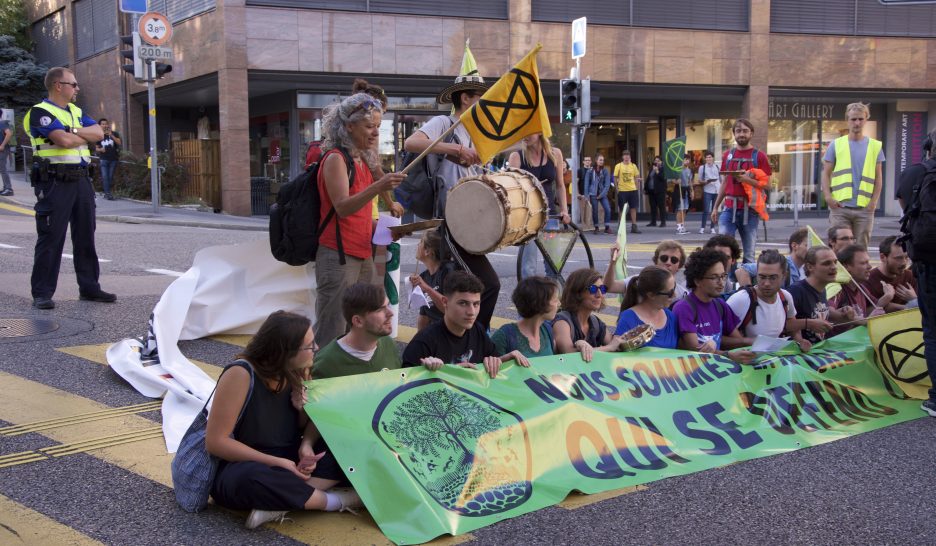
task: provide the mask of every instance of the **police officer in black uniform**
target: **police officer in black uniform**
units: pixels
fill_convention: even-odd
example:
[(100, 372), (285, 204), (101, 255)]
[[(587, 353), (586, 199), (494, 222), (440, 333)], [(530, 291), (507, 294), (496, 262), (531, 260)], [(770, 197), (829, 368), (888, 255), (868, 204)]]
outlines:
[(48, 93), (48, 98), (32, 107), (24, 118), (24, 128), (30, 138), (34, 150), (31, 180), (37, 199), (35, 208), (38, 236), (31, 279), (33, 304), (37, 309), (53, 309), (55, 305), (52, 299), (56, 288), (67, 228), (71, 224), (74, 262), (79, 288), (80, 299), (99, 302), (116, 302), (116, 295), (102, 291), (99, 282), (100, 271), (94, 240), (96, 222), (94, 192), (88, 173), (90, 156), (88, 144), (103, 140), (103, 131), (93, 119), (83, 114), (80, 108), (73, 104), (79, 86), (73, 73), (66, 68), (54, 67), (47, 72), (44, 83)]

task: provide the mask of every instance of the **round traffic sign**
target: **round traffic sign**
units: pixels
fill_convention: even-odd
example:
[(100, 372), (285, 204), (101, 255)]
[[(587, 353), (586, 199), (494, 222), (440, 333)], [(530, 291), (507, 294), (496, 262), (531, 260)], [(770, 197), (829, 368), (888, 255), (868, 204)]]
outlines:
[(148, 12), (140, 18), (138, 28), (139, 34), (144, 41), (152, 45), (159, 46), (168, 43), (172, 35), (172, 27), (166, 16), (160, 13), (154, 12)]

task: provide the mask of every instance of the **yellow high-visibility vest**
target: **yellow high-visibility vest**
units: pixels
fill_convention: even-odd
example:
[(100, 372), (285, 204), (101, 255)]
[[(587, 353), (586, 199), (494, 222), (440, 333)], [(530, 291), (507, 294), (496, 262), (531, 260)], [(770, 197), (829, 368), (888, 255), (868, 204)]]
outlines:
[[(33, 136), (31, 130), (31, 116), (33, 109), (31, 108), (24, 117), (23, 126), (26, 133), (29, 137), (34, 151), (34, 156), (44, 158), (54, 164), (80, 164), (83, 158), (87, 164), (91, 155), (89, 147), (85, 145), (73, 148), (65, 148), (57, 145), (48, 138)], [(48, 112), (66, 127), (82, 127), (82, 109), (69, 102), (67, 111), (50, 102), (42, 102), (33, 106), (42, 109)]]
[[(834, 139), (835, 153), (835, 163), (830, 182), (830, 187), (833, 199), (844, 204), (853, 198), (853, 177), (848, 136), (846, 135)], [(858, 188), (856, 203), (858, 207), (863, 208), (867, 207), (873, 194), (876, 171), (877, 159), (882, 148), (882, 141), (870, 138)]]

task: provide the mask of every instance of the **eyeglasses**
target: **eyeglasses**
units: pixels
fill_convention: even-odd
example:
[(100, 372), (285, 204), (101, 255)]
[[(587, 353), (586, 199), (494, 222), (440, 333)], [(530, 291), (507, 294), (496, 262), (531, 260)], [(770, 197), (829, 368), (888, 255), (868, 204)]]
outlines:
[(770, 282), (775, 282), (779, 280), (780, 276), (776, 274), (772, 275), (764, 275), (758, 274), (757, 277), (759, 281)]
[(315, 343), (312, 344), (308, 346), (300, 347), (299, 351), (308, 351), (317, 352), (319, 348), (319, 346)]
[(706, 276), (702, 277), (703, 279), (713, 281), (720, 281), (724, 282), (729, 278), (728, 274), (723, 274), (719, 275), (714, 275)]
[(664, 264), (667, 263), (677, 264), (681, 261), (679, 256), (661, 255), (657, 257), (657, 261)]
[(71, 86), (72, 88), (76, 88), (80, 85), (76, 82), (72, 82), (58, 81), (59, 84)]
[(654, 293), (657, 295), (665, 296), (669, 298), (673, 297), (676, 291), (676, 289), (675, 288), (667, 292), (657, 291)]
[(603, 294), (606, 294), (608, 289), (606, 285), (596, 285), (594, 284), (588, 287), (589, 293), (593, 295), (598, 293), (599, 291)]
[(370, 111), (375, 110), (383, 111), (383, 106), (381, 102), (373, 98), (369, 98), (361, 103), (353, 109), (351, 111), (347, 116), (349, 119), (359, 111), (364, 110)]

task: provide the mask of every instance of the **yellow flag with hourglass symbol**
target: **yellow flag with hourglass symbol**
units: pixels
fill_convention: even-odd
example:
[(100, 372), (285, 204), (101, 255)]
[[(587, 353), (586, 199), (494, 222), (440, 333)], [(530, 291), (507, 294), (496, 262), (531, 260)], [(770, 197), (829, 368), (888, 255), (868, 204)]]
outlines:
[(552, 134), (546, 106), (541, 90), (536, 61), (536, 55), (542, 46), (539, 44), (505, 74), (470, 108), (461, 115), (460, 120), (470, 134), (473, 146), (479, 155), (482, 164), (488, 163), (497, 154), (526, 136), (542, 132), (548, 139)]

